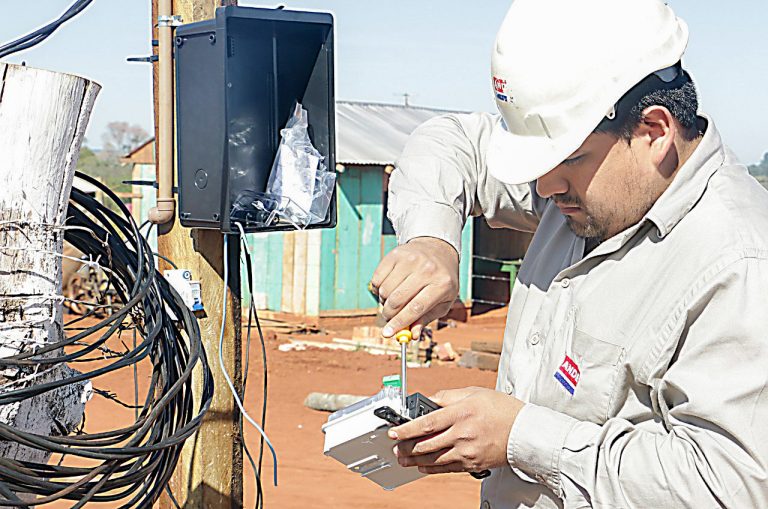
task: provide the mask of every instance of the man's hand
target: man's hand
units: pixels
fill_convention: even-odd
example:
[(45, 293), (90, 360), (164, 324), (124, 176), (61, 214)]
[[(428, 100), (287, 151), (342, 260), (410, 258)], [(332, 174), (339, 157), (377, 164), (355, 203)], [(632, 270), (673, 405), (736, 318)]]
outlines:
[(456, 472), (475, 472), (507, 465), (507, 444), (510, 431), (518, 414), (524, 403), (514, 397), (489, 389), (474, 387), (470, 388), (442, 391), (430, 399), (444, 407), (389, 431), (390, 438), (402, 440), (396, 448), (399, 463), (404, 466), (418, 466), (421, 472), (429, 474)]
[(429, 237), (418, 237), (393, 250), (385, 256), (373, 274), (371, 284), (384, 303), (383, 315), (388, 322), (381, 332), (384, 337), (391, 337), (398, 331), (410, 327), (415, 339), (419, 337), (423, 326), (447, 313), (458, 295), (459, 257), (455, 249), (445, 241)]

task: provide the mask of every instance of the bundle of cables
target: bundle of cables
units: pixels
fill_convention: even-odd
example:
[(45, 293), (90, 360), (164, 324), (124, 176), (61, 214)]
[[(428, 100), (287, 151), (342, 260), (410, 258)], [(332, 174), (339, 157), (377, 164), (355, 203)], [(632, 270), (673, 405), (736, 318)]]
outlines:
[[(95, 386), (101, 377), (123, 369), (133, 369), (136, 384), (136, 366), (151, 364), (151, 376), (142, 404), (135, 393), (134, 423), (119, 429), (90, 433), (86, 431), (60, 436), (41, 436), (0, 423), (0, 439), (62, 456), (58, 463), (43, 464), (0, 458), (0, 507), (35, 507), (59, 500), (77, 501), (72, 507), (79, 508), (90, 502), (120, 502), (119, 508), (150, 507), (166, 487), (177, 462), (184, 441), (195, 433), (210, 405), (213, 393), (213, 382), (195, 318), (182, 299), (157, 272), (153, 254), (127, 209), (110, 189), (86, 175), (78, 174), (80, 178), (99, 188), (115, 205), (116, 212), (76, 189), (72, 189), (64, 238), (91, 259), (99, 261), (124, 306), (99, 322), (92, 316), (79, 317), (65, 325), (66, 338), (58, 343), (0, 360), (0, 367), (45, 368), (63, 363), (80, 367), (94, 361), (94, 353), (100, 361), (95, 369), (61, 380), (0, 392), (0, 405), (13, 403), (72, 384), (81, 384), (90, 379)], [(118, 353), (106, 343), (125, 331), (135, 332), (139, 339)], [(193, 400), (192, 375), (195, 369), (199, 370), (202, 392), (198, 404)]]
[(50, 36), (57, 29), (66, 22), (79, 14), (91, 4), (92, 0), (76, 0), (59, 18), (36, 30), (16, 40), (0, 46), (0, 59), (9, 55), (32, 47), (40, 43)]

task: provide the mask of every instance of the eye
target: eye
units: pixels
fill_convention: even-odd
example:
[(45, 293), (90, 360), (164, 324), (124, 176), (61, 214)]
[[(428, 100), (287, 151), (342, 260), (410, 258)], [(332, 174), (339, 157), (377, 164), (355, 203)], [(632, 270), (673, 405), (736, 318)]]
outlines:
[(577, 164), (583, 160), (584, 156), (585, 155), (578, 155), (580, 156), (575, 156), (565, 160), (561, 163), (567, 166), (571, 166)]

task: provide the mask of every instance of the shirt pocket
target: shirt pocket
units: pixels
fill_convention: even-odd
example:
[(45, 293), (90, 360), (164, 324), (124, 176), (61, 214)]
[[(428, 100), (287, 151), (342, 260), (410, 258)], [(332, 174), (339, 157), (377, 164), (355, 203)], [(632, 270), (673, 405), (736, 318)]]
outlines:
[[(620, 346), (600, 340), (576, 328), (572, 334), (569, 352), (564, 348), (550, 355), (550, 369), (543, 369), (538, 378), (538, 395), (536, 403), (564, 413), (578, 419), (603, 424), (608, 418), (619, 370), (624, 354), (624, 348)], [(571, 394), (568, 385), (574, 390)]]

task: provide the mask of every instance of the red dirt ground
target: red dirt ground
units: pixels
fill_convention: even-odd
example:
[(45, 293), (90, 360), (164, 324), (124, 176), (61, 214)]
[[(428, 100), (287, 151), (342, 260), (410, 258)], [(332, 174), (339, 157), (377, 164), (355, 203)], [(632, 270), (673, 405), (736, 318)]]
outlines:
[[(350, 472), (341, 464), (323, 455), (322, 426), (329, 414), (306, 408), (302, 403), (309, 392), (321, 392), (372, 395), (379, 390), (383, 376), (400, 372), (398, 356), (375, 356), (367, 353), (310, 349), (303, 351), (280, 352), (277, 347), (287, 339), (269, 334), (268, 347), (269, 385), (267, 431), (278, 452), (280, 484), (276, 489), (271, 483), (272, 462), (267, 450), (264, 456), (265, 508), (296, 509), (331, 507), (337, 509), (352, 508), (389, 509), (470, 508), (478, 506), (480, 482), (465, 474), (458, 474), (429, 477), (389, 492)], [(441, 389), (474, 386), (494, 387), (496, 373), (492, 372), (460, 368), (452, 362), (425, 368), (414, 368), (409, 371), (409, 392), (421, 392), (428, 395)], [(501, 340), (505, 315), (503, 309), (471, 319), (469, 323), (436, 331), (435, 338), (440, 344), (450, 340), (455, 349), (468, 349), (472, 340)], [(86, 430), (90, 432), (119, 427), (133, 421), (133, 410), (123, 408), (97, 395), (89, 403), (86, 410)], [(259, 344), (256, 340), (252, 343), (246, 409), (255, 417), (261, 414), (261, 357)], [(126, 402), (133, 402), (133, 372), (129, 369), (94, 381), (97, 388), (111, 391)], [(252, 471), (245, 462), (245, 507), (254, 507), (256, 489)], [(290, 337), (315, 341), (330, 341), (330, 337), (351, 337), (351, 331), (335, 326), (332, 333)], [(246, 442), (252, 452), (257, 452), (259, 433), (246, 424)], [(147, 366), (142, 366), (138, 378), (146, 384)], [(117, 507), (117, 505), (89, 504), (89, 507)], [(70, 507), (69, 503), (49, 507)], [(140, 387), (140, 399), (145, 392)], [(213, 362), (212, 369), (219, 369)]]
[[(345, 352), (318, 350), (284, 353), (271, 348), (270, 388), (267, 430), (277, 449), (280, 463), (281, 486), (266, 485), (266, 507), (293, 508), (327, 507), (342, 508), (382, 508), (476, 507), (479, 496), (479, 482), (466, 475), (452, 475), (423, 479), (392, 492), (385, 491), (371, 482), (351, 473), (341, 464), (323, 455), (323, 435), (319, 429), (329, 415), (303, 407), (302, 403), (308, 392), (349, 393), (371, 395), (379, 390), (382, 376), (399, 372), (399, 360), (395, 357), (374, 356), (361, 352)], [(409, 370), (409, 390), (431, 394), (441, 389), (476, 385), (490, 387), (495, 383), (495, 373), (447, 366)], [(246, 477), (246, 506), (252, 506), (254, 487), (253, 480)], [(246, 438), (249, 445), (256, 442), (256, 432), (249, 432)], [(257, 370), (254, 366), (250, 375), (256, 383)], [(266, 461), (264, 472), (270, 472), (271, 461)]]

